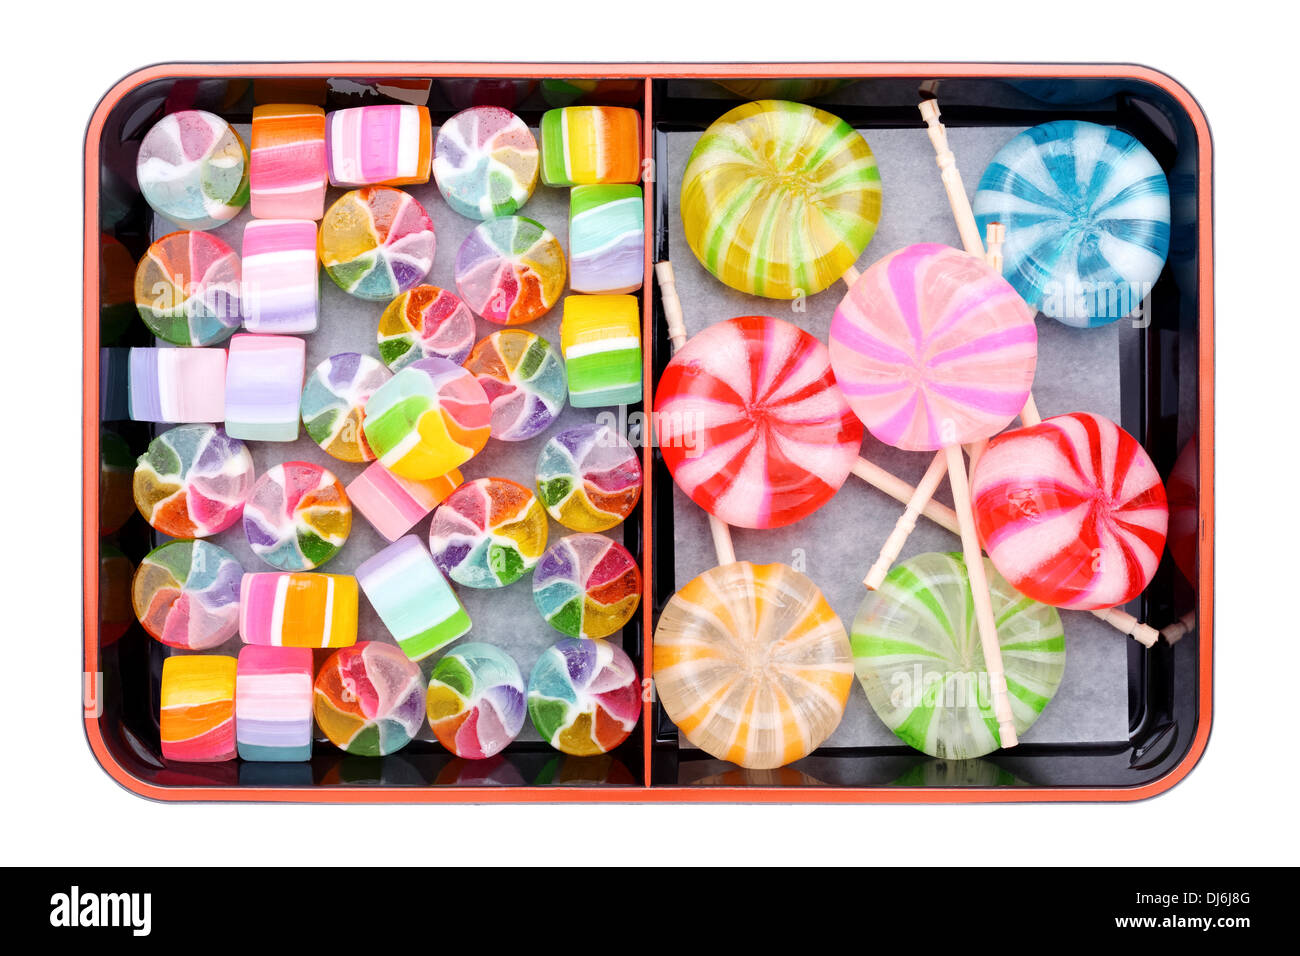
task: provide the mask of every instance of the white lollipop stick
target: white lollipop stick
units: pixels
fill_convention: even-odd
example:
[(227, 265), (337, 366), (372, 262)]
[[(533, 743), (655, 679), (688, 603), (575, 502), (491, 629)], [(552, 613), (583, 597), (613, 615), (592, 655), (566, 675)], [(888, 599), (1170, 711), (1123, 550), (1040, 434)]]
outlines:
[(868, 589), (874, 590), (879, 588), (915, 526), (922, 509), (930, 502), (947, 470), (946, 451), (940, 451), (935, 456), (906, 504), (906, 508), (882, 547), (878, 556), (863, 582)]
[(984, 259), (985, 251), (968, 197), (955, 161), (955, 157), (948, 145), (946, 130), (939, 121), (940, 114), (937, 99), (925, 99), (919, 105), (921, 115), (926, 123), (928, 134), (934, 148), (938, 165), (963, 247), (967, 253)]

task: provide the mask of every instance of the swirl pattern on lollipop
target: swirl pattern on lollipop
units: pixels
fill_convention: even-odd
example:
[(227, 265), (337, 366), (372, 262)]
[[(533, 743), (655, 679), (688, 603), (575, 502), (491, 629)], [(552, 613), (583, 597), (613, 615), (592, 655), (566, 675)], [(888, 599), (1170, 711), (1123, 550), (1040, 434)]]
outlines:
[(857, 260), (873, 236), (881, 213), (881, 182), (875, 158), (864, 137), (840, 118), (814, 107), (781, 100), (761, 100), (736, 107), (714, 122), (695, 145), (682, 178), (681, 211), (687, 241), (701, 264), (726, 285), (746, 293), (784, 300), (814, 294), (830, 286)]
[(170, 541), (147, 554), (136, 571), (132, 584), (132, 601), (137, 618), (151, 636), (169, 646), (192, 650), (203, 650), (218, 646), (235, 635), (239, 626), (241, 566), (229, 552), (205, 541)]
[(365, 406), (375, 391), (392, 377), (387, 368), (373, 357), (353, 352), (335, 354), (318, 365), (307, 381), (301, 397), (301, 417), (307, 433), (322, 449), (335, 458), (350, 462), (373, 461), (375, 456), (365, 439), (363, 428)]
[(852, 684), (852, 659), (846, 630), (813, 581), (785, 565), (738, 562), (708, 570), (673, 595), (660, 617), (654, 636), (654, 673), (657, 693), (668, 715), (691, 743), (712, 755), (750, 769), (770, 769), (788, 764), (813, 752), (840, 723)]
[[(931, 756), (953, 759), (977, 758), (1001, 747), (983, 653), (970, 595), (969, 575), (961, 553), (920, 553), (894, 567), (878, 590), (867, 593), (853, 624), (852, 646), (856, 672), (871, 705), (883, 722), (907, 744)], [(1022, 735), (1036, 720), (1058, 689), (1065, 667), (1065, 637), (1057, 610), (1027, 598), (1011, 587), (985, 560), (1015, 728)]]
[(761, 315), (721, 321), (693, 337), (670, 361), (661, 378), (655, 401), (655, 419), (664, 460), (679, 486), (692, 500), (730, 525), (749, 528), (778, 528), (805, 517), (830, 499), (846, 479), (858, 455), (864, 433), (834, 381), (826, 348), (817, 339), (787, 322)]
[(533, 597), (540, 613), (551, 626), (570, 637), (603, 638), (618, 631), (632, 618), (640, 601), (641, 577), (637, 564), (625, 547), (601, 535), (582, 533), (566, 536), (548, 548), (535, 569), (533, 579)]
[(1070, 413), (994, 437), (980, 457), (972, 477), (971, 490), (979, 536), (994, 565), (1020, 593), (1056, 607), (1087, 610), (1120, 606), (1136, 597), (1154, 576), (1164, 547), (1169, 515), (1164, 487), (1154, 464), (1136, 440), (1111, 421), (1089, 413)]
[(506, 329), (492, 333), (476, 345), (463, 366), (477, 378), (491, 404), (491, 436), (506, 441), (523, 441), (538, 435), (550, 425), (563, 409), (567, 393), (567, 380), (564, 366), (555, 350), (546, 339), (522, 329)]
[(463, 242), (458, 252), (455, 265), (455, 282), (460, 295), (473, 311), (487, 320), (502, 325), (522, 324), (538, 318), (554, 307), (564, 289), (566, 274), (565, 254), (558, 240), (548, 229), (531, 219), (511, 216), (489, 220), (479, 225)]
[(565, 637), (542, 653), (532, 671), (528, 685), (528, 712), (535, 729), (551, 746), (564, 753), (576, 756), (587, 756), (606, 753), (621, 744), (634, 730), (641, 712), (641, 690), (635, 666), (622, 649), (608, 642)]
[(935, 451), (946, 446), (982, 440), (1005, 428), (1024, 406), (1030, 391), (1038, 354), (1034, 316), (1014, 289), (994, 270), (973, 256), (939, 244), (916, 244), (897, 251), (876, 262), (859, 277), (835, 311), (830, 331), (830, 360), (841, 389), (854, 411), (878, 440), (908, 451)]
[(444, 746), (458, 756), (469, 759), (489, 758), (503, 750), (521, 731), (525, 717), (525, 685), (521, 672), (513, 659), (495, 647), (484, 643), (470, 643), (457, 646), (443, 656), (433, 668), (428, 686), (426, 707), (431, 729)]
[(314, 686), (314, 714), (321, 731), (339, 748), (349, 753), (366, 756), (380, 756), (392, 753), (407, 745), (419, 730), (424, 718), (425, 688), (420, 667), (392, 645), (375, 642), (360, 642), (333, 653), (318, 674)]
[(442, 358), (457, 364), (463, 364), (474, 344), (476, 331), (473, 313), (454, 293), (431, 285), (419, 285), (394, 299), (385, 309), (380, 318), (377, 333), (379, 356), (394, 373), (420, 359), (432, 357)]
[(244, 528), (251, 550), (269, 564), (286, 571), (307, 571), (321, 566), (335, 555), (347, 540), (351, 527), (352, 511), (342, 485), (331, 472), (313, 463), (297, 461), (276, 465), (261, 476), (254, 487), (244, 512)]
[(155, 438), (137, 464), (133, 478), (133, 492), (137, 508), (153, 528), (174, 538), (196, 538), (214, 535), (230, 527), (239, 519), (254, 484), (254, 466), (251, 454), (242, 441), (229, 437), (222, 428), (209, 425), (183, 425), (168, 430)]
[(407, 193), (391, 187), (369, 187), (345, 193), (327, 211), (321, 223), (318, 238), (318, 255), (328, 274), (343, 291), (366, 300), (387, 300), (415, 286), (426, 276), (432, 266), (436, 245), (434, 225), (421, 205)]
[(435, 143), (433, 171), (440, 191), (450, 207), (459, 214), (474, 219), (486, 219), (513, 214), (527, 202), (536, 186), (539, 168), (539, 152), (536, 140), (525, 123), (509, 110), (494, 106), (477, 106), (456, 114), (440, 127)]
[(1017, 135), (999, 151), (981, 178), (972, 206), (982, 235), (989, 222), (999, 221), (1008, 229), (1003, 254), (1007, 279), (1030, 305), (1066, 324), (1079, 327), (1101, 326), (1131, 314), (1157, 280), (1168, 254), (1170, 234), (1170, 196), (1167, 180), (1158, 162), (1138, 140), (1123, 131), (1080, 121), (1059, 121), (1036, 126)]
[(136, 165), (137, 181), (146, 202), (156, 211), (184, 228), (206, 230), (232, 220), (249, 200), (249, 156), (242, 139), (224, 119), (202, 110), (186, 110), (166, 115), (152, 127), (141, 142)]
[(225, 339), (239, 326), (241, 317), (241, 267), (239, 257), (230, 246), (215, 236), (193, 230), (168, 234), (151, 244), (135, 272), (134, 299), (139, 313), (152, 332), (164, 341), (183, 346), (207, 346)]
[(621, 436), (604, 424), (591, 423), (564, 430), (551, 437), (543, 447), (536, 467), (536, 484), (539, 496), (550, 516), (565, 527), (582, 532), (598, 532), (613, 528), (629, 516), (640, 498), (642, 483), (642, 471), (636, 452)]
[(430, 528), (430, 550), (438, 567), (455, 582), (474, 588), (498, 588), (513, 583), (536, 565), (545, 548), (548, 532), (546, 514), (534, 494), (523, 486), (504, 478), (481, 478), (461, 485), (436, 509)]

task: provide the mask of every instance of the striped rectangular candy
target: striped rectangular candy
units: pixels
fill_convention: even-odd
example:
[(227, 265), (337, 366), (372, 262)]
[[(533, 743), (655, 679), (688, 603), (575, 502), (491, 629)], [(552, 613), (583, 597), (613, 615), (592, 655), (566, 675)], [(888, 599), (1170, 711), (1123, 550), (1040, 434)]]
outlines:
[(339, 110), (328, 114), (326, 136), (330, 183), (335, 186), (349, 188), (371, 185), (393, 186), (428, 183), (431, 174), (432, 136), (430, 116), (427, 107), (410, 105), (376, 105)]
[(564, 300), (561, 330), (561, 345), (567, 369), (570, 404), (575, 407), (591, 407), (637, 403), (642, 398), (642, 361), (637, 297), (629, 295), (570, 295)]
[(418, 661), (470, 631), (471, 621), (462, 604), (416, 535), (408, 535), (374, 555), (355, 569), (357, 580), (380, 618), (408, 657)]
[(570, 243), (570, 285), (574, 292), (593, 294), (619, 294), (633, 292), (642, 286), (644, 271), (644, 206), (642, 190), (638, 185), (614, 184), (575, 186), (571, 191), (569, 239)]
[(224, 396), (227, 367), (227, 351), (220, 348), (131, 348), (128, 358), (129, 415), (132, 420), (163, 423), (220, 423), (225, 415)]
[(307, 648), (248, 645), (241, 650), (238, 657), (235, 700), (236, 732), (239, 757), (244, 760), (261, 761), (306, 761), (311, 757), (313, 720), (313, 662), (311, 650)]
[(267, 333), (308, 333), (316, 331), (319, 311), (317, 224), (311, 220), (255, 219), (247, 222), (243, 233), (242, 254), (243, 285), (241, 298), (244, 327), (248, 332)]
[(250, 146), (250, 186), (252, 215), (258, 218), (319, 220), (323, 217), (325, 196), (328, 183), (325, 136), (325, 112), (320, 107), (300, 104), (272, 104), (254, 107)]
[(227, 434), (240, 439), (287, 442), (297, 439), (299, 431), (300, 402), (305, 370), (305, 343), (303, 339), (291, 336), (257, 334), (238, 334), (231, 338), (225, 378), (225, 422)]
[(350, 575), (303, 572), (244, 573), (241, 581), (240, 598), (240, 634), (245, 644), (317, 648), (351, 646), (357, 639), (358, 595), (356, 579)]
[(376, 460), (346, 486), (346, 493), (351, 504), (388, 542), (394, 542), (405, 534), (462, 483), (463, 479), (459, 471), (455, 470), (441, 477), (427, 480), (408, 479), (394, 474)]
[(588, 106), (573, 106), (546, 111), (541, 121), (541, 178), (546, 185), (567, 186), (604, 183), (637, 183), (641, 175), (641, 118), (636, 110), (624, 107)]
[(164, 660), (161, 677), (159, 722), (162, 754), (165, 759), (189, 762), (213, 762), (233, 759), (236, 753), (235, 710), (236, 680), (236, 661), (234, 657), (215, 655), (170, 656)]

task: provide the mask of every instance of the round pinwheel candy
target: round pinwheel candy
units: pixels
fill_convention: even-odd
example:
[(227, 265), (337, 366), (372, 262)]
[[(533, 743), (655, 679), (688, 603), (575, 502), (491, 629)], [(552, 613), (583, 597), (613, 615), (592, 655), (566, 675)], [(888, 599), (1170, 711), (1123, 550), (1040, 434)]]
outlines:
[(642, 471), (636, 452), (620, 435), (606, 425), (591, 423), (564, 430), (549, 439), (540, 453), (536, 470), (536, 483), (539, 497), (552, 518), (566, 527), (579, 532), (598, 532), (613, 528), (629, 516), (640, 498), (642, 483)]
[(478, 343), (464, 363), (464, 367), (475, 376), (491, 403), (491, 433), (493, 438), (505, 441), (523, 441), (534, 437), (546, 429), (563, 410), (567, 394), (567, 380), (564, 366), (557, 352), (546, 339), (522, 329), (504, 329), (493, 333)]
[(170, 429), (155, 438), (137, 464), (133, 478), (133, 491), (137, 508), (153, 528), (174, 538), (196, 538), (212, 536), (230, 527), (240, 518), (254, 484), (254, 466), (251, 454), (242, 441), (229, 437), (222, 428), (210, 425), (182, 425)]
[(301, 397), (301, 416), (308, 435), (327, 453), (340, 460), (350, 462), (373, 461), (375, 456), (365, 439), (363, 428), (365, 407), (375, 391), (392, 377), (388, 369), (373, 357), (353, 352), (335, 354), (319, 364), (308, 378)]
[(625, 740), (635, 728), (641, 711), (641, 688), (635, 666), (622, 649), (608, 642), (565, 637), (542, 653), (532, 671), (528, 685), (528, 712), (535, 729), (553, 748), (574, 756), (588, 756), (609, 752)]
[(538, 222), (517, 215), (488, 220), (480, 225), (462, 242), (455, 262), (455, 282), (461, 297), (474, 312), (489, 321), (503, 325), (523, 324), (541, 317), (555, 305), (564, 289), (567, 266), (564, 251), (556, 237)]
[(640, 602), (641, 576), (635, 560), (624, 546), (601, 535), (581, 533), (566, 536), (549, 547), (533, 572), (533, 596), (539, 611), (547, 622), (557, 630), (571, 637), (603, 638), (615, 633), (631, 619)]
[(190, 650), (204, 650), (219, 646), (238, 632), (242, 569), (238, 561), (226, 550), (203, 540), (179, 540), (169, 542), (149, 552), (136, 570), (132, 585), (132, 601), (137, 618), (152, 637), (170, 646)]
[(273, 467), (259, 478), (244, 510), (244, 528), (251, 550), (269, 564), (284, 571), (308, 571), (319, 567), (334, 557), (346, 541), (351, 530), (352, 510), (342, 485), (330, 471), (310, 462), (290, 461)]
[(246, 146), (231, 125), (220, 117), (202, 110), (184, 110), (166, 115), (152, 127), (141, 142), (136, 162), (137, 182), (146, 201), (155, 211), (183, 228), (198, 230), (210, 229), (232, 220), (249, 200), (249, 158)]
[(419, 202), (402, 190), (389, 187), (376, 186), (346, 192), (327, 211), (321, 223), (318, 238), (318, 252), (321, 263), (335, 283), (344, 291), (363, 299), (385, 301), (416, 286), (428, 273), (433, 263), (436, 241), (433, 223)]
[(473, 642), (452, 647), (434, 666), (428, 686), (426, 707), (431, 729), (443, 745), (459, 757), (478, 760), (491, 757), (503, 750), (521, 731), (525, 717), (525, 684), (517, 664), (509, 655), (489, 644)]
[(477, 479), (461, 485), (436, 509), (430, 528), (430, 550), (437, 565), (454, 582), (473, 588), (499, 588), (512, 583), (534, 568), (545, 549), (548, 533), (546, 514), (537, 498), (525, 487), (507, 479), (494, 477)]
[(383, 756), (401, 749), (413, 739), (423, 723), (425, 711), (425, 683), (419, 666), (394, 645), (363, 641), (335, 652), (326, 662), (316, 677), (314, 687), (314, 713), (318, 726), (330, 741), (348, 753), (366, 756)]

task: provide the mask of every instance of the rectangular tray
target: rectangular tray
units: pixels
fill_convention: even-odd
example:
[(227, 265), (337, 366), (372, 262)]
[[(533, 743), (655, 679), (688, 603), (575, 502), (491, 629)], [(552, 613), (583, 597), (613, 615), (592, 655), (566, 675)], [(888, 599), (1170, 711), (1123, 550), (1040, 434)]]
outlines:
[[(1213, 350), (1211, 141), (1205, 118), (1189, 94), (1167, 75), (1139, 66), (996, 64), (561, 64), (305, 63), (301, 64), (173, 64), (146, 68), (125, 78), (107, 93), (90, 120), (85, 153), (85, 220), (83, 498), (85, 728), (97, 761), (128, 790), (161, 800), (248, 800), (322, 802), (654, 801), (883, 802), (1141, 799), (1169, 789), (1196, 764), (1208, 738), (1211, 711), (1213, 536)], [(163, 763), (159, 752), (156, 705), (163, 649), (133, 623), (120, 636), (114, 622), (132, 618), (120, 563), (100, 562), (102, 544), (137, 560), (153, 545), (150, 530), (138, 516), (107, 540), (99, 538), (99, 433), (105, 419), (140, 452), (154, 431), (101, 406), (101, 328), (113, 331), (112, 346), (150, 344), (142, 324), (111, 309), (149, 237), (152, 220), (134, 185), (133, 160), (138, 141), (163, 111), (181, 104), (209, 108), (236, 123), (249, 122), (254, 96), (323, 93), (326, 109), (416, 97), (429, 105), (436, 126), (469, 102), (525, 93), (515, 110), (533, 127), (547, 105), (536, 85), (546, 79), (604, 79), (595, 101), (635, 106), (642, 111), (646, 157), (646, 267), (671, 251), (680, 264), (690, 251), (670, 227), (675, 190), (666, 178), (669, 135), (702, 129), (742, 98), (793, 97), (819, 82), (815, 102), (864, 130), (919, 129), (918, 88), (937, 81), (944, 122), (958, 139), (965, 127), (1026, 127), (1052, 119), (1088, 119), (1132, 131), (1155, 154), (1169, 177), (1173, 207), (1172, 243), (1148, 328), (1132, 333), (1119, 368), (1121, 423), (1143, 443), (1165, 478), (1186, 441), (1198, 439), (1199, 498), (1191, 502), (1197, 546), (1194, 586), (1166, 558), (1149, 589), (1128, 609), (1157, 627), (1183, 617), (1198, 623), (1181, 641), (1147, 650), (1127, 642), (1127, 734), (1076, 742), (1026, 743), (977, 761), (935, 761), (900, 744), (844, 744), (836, 739), (783, 771), (748, 772), (679, 745), (675, 728), (648, 692), (640, 727), (606, 758), (565, 759), (537, 740), (516, 740), (490, 774), (474, 772), (426, 738), (387, 758), (350, 758), (326, 743), (300, 765)], [(624, 526), (624, 541), (646, 571), (642, 613), (624, 630), (623, 645), (646, 678), (651, 678), (651, 633), (658, 613), (677, 587), (673, 486), (658, 450), (642, 448), (646, 481), (642, 504)], [(642, 291), (647, 395), (670, 355), (657, 290), (649, 280)], [(960, 167), (969, 185), (979, 178), (980, 163)], [(868, 248), (863, 265), (888, 250)]]

